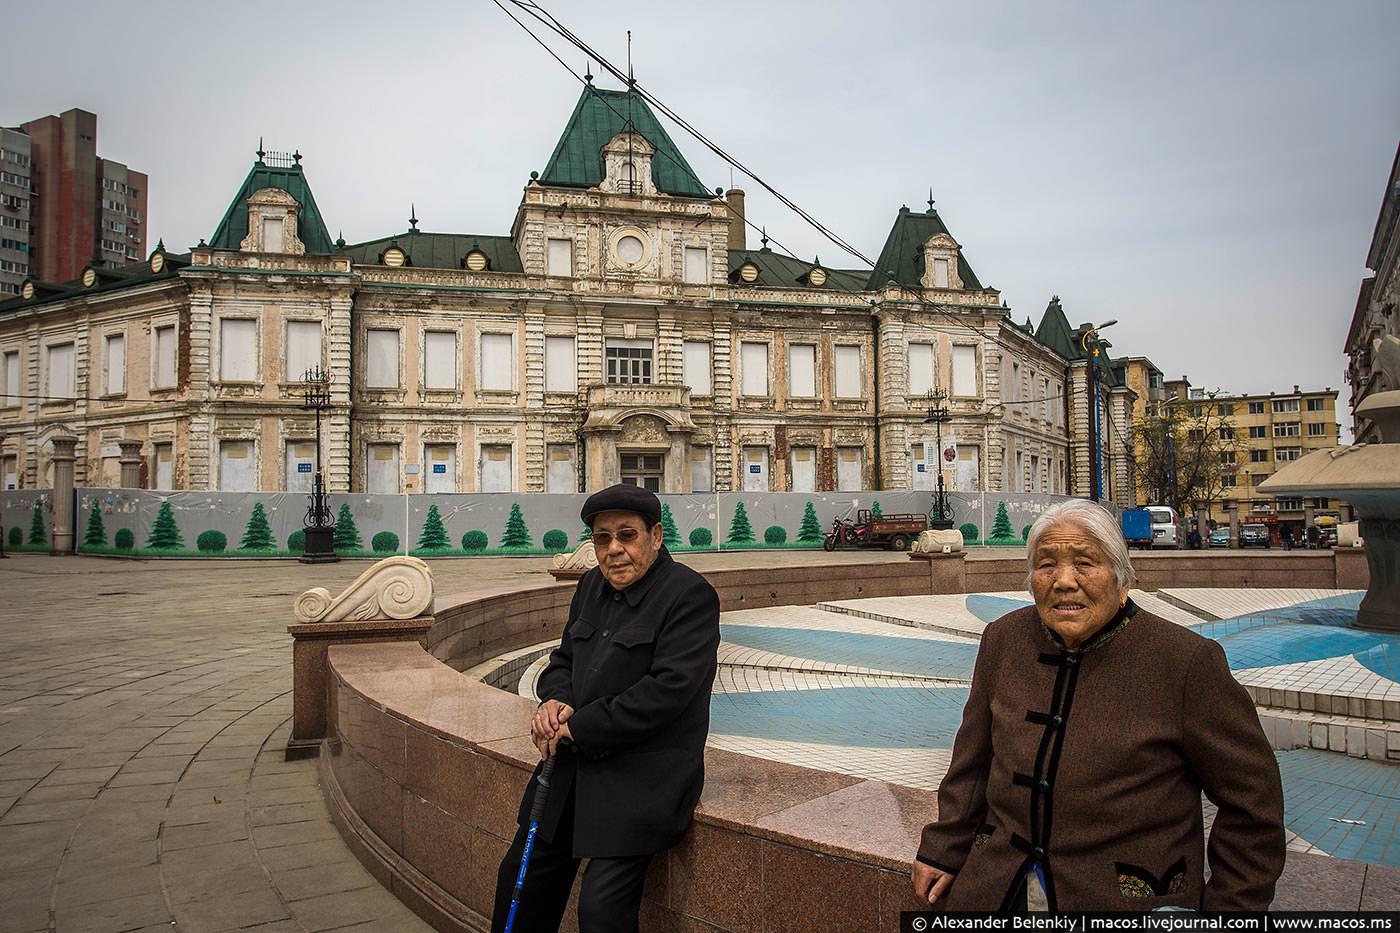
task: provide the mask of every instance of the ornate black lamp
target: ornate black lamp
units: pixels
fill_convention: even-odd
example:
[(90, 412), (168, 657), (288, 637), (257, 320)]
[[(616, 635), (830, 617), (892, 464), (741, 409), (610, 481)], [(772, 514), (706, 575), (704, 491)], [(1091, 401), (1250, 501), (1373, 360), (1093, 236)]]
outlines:
[(335, 528), (327, 501), (321, 461), (321, 412), (331, 407), (329, 375), (318, 366), (307, 371), (304, 376), (303, 409), (314, 411), (316, 430), (316, 459), (311, 500), (304, 522), (305, 550), (299, 561), (306, 563), (338, 562), (339, 558), (334, 552), (333, 539)]
[(929, 389), (927, 394), (928, 412), (924, 422), (935, 425), (937, 453), (934, 464), (937, 478), (932, 507), (929, 513), (931, 529), (940, 530), (952, 529), (954, 521), (954, 514), (945, 487), (943, 475), (943, 447), (941, 437), (941, 429), (943, 424), (951, 420), (951, 413), (946, 404), (947, 394), (939, 388)]

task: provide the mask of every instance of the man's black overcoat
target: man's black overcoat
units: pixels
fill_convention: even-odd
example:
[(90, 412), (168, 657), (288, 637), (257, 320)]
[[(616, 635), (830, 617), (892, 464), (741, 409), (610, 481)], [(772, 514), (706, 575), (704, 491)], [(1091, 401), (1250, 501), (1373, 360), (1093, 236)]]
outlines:
[[(571, 606), (568, 627), (536, 686), (541, 701), (555, 699), (576, 710), (568, 722), (575, 746), (560, 753), (541, 831), (551, 840), (571, 786), (575, 791), (573, 850), (576, 857), (622, 857), (656, 853), (673, 846), (689, 825), (703, 786), (703, 754), (709, 726), (710, 693), (717, 666), (719, 603), (714, 589), (698, 573), (674, 561), (663, 546), (648, 574), (622, 592), (614, 590), (595, 567), (581, 578)], [(526, 822), (537, 785), (533, 778), (521, 804), (519, 820)]]

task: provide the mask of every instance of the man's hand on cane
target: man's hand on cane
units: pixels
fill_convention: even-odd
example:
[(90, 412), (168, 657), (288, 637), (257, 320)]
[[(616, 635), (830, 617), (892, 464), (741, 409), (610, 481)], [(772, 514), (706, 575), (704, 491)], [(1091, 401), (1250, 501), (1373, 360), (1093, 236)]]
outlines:
[(539, 706), (532, 720), (531, 727), (532, 740), (540, 752), (542, 759), (550, 757), (554, 754), (560, 741), (571, 738), (566, 722), (574, 711), (572, 707), (557, 700), (550, 699)]

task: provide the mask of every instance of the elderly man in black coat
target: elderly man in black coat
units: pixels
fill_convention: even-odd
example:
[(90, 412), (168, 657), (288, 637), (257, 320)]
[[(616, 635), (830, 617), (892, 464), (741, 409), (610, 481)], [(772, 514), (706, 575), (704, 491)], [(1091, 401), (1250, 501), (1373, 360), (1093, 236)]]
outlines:
[[(675, 562), (662, 543), (661, 504), (652, 492), (623, 483), (597, 492), (586, 501), (581, 516), (591, 529), (599, 566), (581, 579), (571, 605), (568, 625), (536, 687), (541, 700), (530, 729), (543, 759), (555, 754), (556, 765), (513, 928), (520, 933), (557, 930), (581, 859), (590, 859), (581, 886), (578, 913), (581, 933), (635, 932), (646, 871), (652, 855), (675, 845), (688, 826), (703, 786), (703, 752), (708, 733), (710, 693), (717, 666), (719, 602), (714, 589), (697, 573)], [(519, 809), (519, 832), (499, 868), (492, 930), (503, 931), (524, 845), (530, 811), (538, 786), (538, 768)]]

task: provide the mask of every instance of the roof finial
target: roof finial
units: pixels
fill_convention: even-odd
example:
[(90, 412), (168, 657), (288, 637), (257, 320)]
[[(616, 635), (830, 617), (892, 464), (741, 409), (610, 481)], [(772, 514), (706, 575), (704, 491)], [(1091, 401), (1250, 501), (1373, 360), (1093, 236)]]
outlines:
[(929, 193), (929, 197), (927, 203), (928, 203), (929, 213), (934, 213), (934, 204), (935, 202), (933, 196), (932, 188), (930, 186)]
[(814, 266), (820, 267), (821, 265), (819, 255), (814, 257)]
[(766, 225), (761, 228), (761, 242), (763, 250), (768, 248), (768, 239), (766, 235)]
[(338, 250), (344, 249), (346, 242), (343, 236), (343, 229), (338, 234), (337, 240), (335, 241), (335, 245)]
[(298, 166), (300, 162), (302, 157), (298, 149), (294, 151), (293, 156), (293, 160)]
[(416, 207), (411, 201), (411, 215), (409, 219), (411, 232), (417, 232), (417, 226), (418, 220), (416, 217)]
[(163, 238), (159, 238), (157, 243), (156, 250), (158, 252), (164, 252), (165, 248), (163, 242)]
[(260, 135), (258, 148), (256, 151), (257, 159), (260, 164), (263, 160), (265, 155), (263, 140), (263, 137)]
[(633, 69), (631, 50), (631, 32), (630, 28), (627, 32), (628, 75), (628, 82), (629, 92), (635, 85), (635, 79)]
[(586, 65), (585, 76), (584, 76), (586, 84), (591, 86), (593, 81), (593, 75), (591, 72), (591, 58), (589, 58)]

